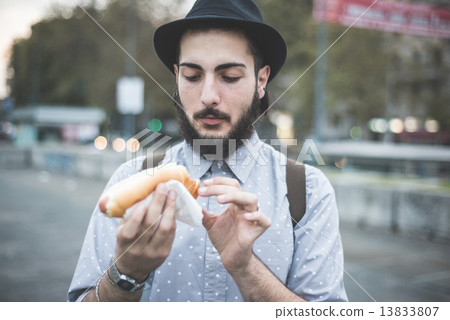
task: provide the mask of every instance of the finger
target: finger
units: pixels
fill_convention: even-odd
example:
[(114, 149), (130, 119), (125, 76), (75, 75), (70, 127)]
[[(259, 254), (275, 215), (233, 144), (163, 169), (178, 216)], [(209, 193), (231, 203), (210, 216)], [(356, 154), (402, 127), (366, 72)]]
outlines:
[(271, 220), (265, 215), (261, 212), (260, 211), (257, 211), (253, 212), (248, 212), (244, 214), (244, 218), (248, 221), (253, 222), (256, 224), (258, 224), (261, 228), (265, 229), (269, 228), (271, 224)]
[(138, 205), (132, 212), (126, 220), (122, 219), (117, 231), (117, 235), (118, 239), (122, 239), (128, 242), (132, 241), (137, 235), (141, 225), (146, 213), (147, 208), (143, 205)]
[(216, 185), (227, 185), (238, 188), (240, 189), (240, 185), (238, 181), (237, 180), (233, 178), (223, 177), (215, 177), (213, 178), (204, 180), (203, 183), (205, 186)]
[(158, 223), (160, 223), (159, 220), (165, 204), (168, 192), (165, 183), (160, 183), (153, 194), (153, 197), (148, 209), (146, 217), (145, 222), (146, 227), (149, 228), (156, 229)]
[(168, 194), (167, 200), (162, 213), (160, 222), (153, 236), (150, 241), (152, 243), (152, 247), (162, 247), (166, 245), (171, 245), (175, 236), (176, 224), (175, 216), (177, 195), (176, 191), (170, 190)]
[(231, 192), (224, 194), (217, 196), (217, 201), (222, 204), (232, 203), (239, 207), (243, 209), (251, 212), (258, 211), (258, 199), (256, 195), (252, 193), (244, 192)]
[(168, 195), (165, 206), (161, 215), (161, 220), (158, 229), (169, 230), (175, 223), (176, 202), (177, 200), (177, 192), (173, 190), (168, 191)]
[(139, 237), (135, 243), (138, 244), (146, 245), (153, 236), (156, 229), (157, 229), (160, 222), (161, 215), (164, 205), (166, 201), (167, 193), (167, 188), (164, 183), (160, 183), (157, 187), (153, 194), (153, 197), (146, 211), (146, 214), (141, 226)]
[(223, 195), (221, 194), (233, 193), (241, 191), (240, 188), (236, 188), (235, 186), (225, 185), (209, 185), (211, 186), (207, 186), (199, 188), (198, 191), (199, 196), (205, 197), (216, 196)]

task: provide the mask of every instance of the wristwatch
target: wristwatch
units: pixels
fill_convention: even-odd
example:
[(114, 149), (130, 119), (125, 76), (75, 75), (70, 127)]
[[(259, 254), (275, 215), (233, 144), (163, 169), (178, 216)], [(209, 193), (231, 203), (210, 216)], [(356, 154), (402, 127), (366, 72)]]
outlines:
[(115, 264), (116, 263), (111, 263), (109, 270), (111, 275), (107, 272), (107, 276), (111, 283), (123, 290), (130, 292), (135, 292), (143, 288), (145, 285), (146, 279), (143, 283), (139, 283), (134, 279), (124, 274), (120, 273)]

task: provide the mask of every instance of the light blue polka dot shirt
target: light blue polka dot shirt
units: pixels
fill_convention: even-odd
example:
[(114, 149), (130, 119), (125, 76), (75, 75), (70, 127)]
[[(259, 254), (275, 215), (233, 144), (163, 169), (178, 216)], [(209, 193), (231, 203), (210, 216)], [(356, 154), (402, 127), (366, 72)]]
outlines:
[[(163, 163), (176, 162), (186, 167), (192, 178), (203, 180), (216, 176), (232, 177), (238, 180), (243, 190), (257, 195), (260, 210), (272, 220), (272, 226), (254, 242), (253, 251), (267, 268), (294, 293), (309, 301), (347, 301), (343, 280), (343, 251), (339, 230), (339, 220), (334, 191), (328, 180), (321, 171), (311, 166), (306, 165), (306, 196), (307, 202), (305, 215), (293, 230), (287, 196), (285, 156), (261, 141), (255, 132), (245, 146), (240, 148), (234, 154), (224, 161), (210, 161), (199, 157), (185, 141), (167, 151)], [(223, 267), (219, 254), (212, 244), (203, 226), (195, 227), (177, 221), (177, 228), (172, 250), (169, 256), (147, 281), (141, 301), (244, 301), (237, 285)], [(74, 276), (68, 294), (68, 301), (81, 301), (88, 292), (93, 289), (109, 266), (115, 252), (116, 235), (119, 219), (105, 217), (96, 207), (90, 221)], [(139, 158), (128, 162), (119, 167), (108, 182), (106, 189), (115, 183), (139, 171), (145, 158)], [(214, 197), (204, 198), (200, 196), (197, 200), (200, 205), (211, 213), (220, 214), (226, 206), (219, 204)]]

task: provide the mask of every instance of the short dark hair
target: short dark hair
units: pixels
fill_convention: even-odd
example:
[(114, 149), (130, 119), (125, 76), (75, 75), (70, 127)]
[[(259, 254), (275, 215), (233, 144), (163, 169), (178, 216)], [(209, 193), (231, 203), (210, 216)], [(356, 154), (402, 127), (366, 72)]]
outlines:
[[(259, 70), (263, 67), (264, 59), (263, 53), (257, 44), (257, 42), (250, 32), (244, 29), (233, 26), (226, 22), (218, 21), (211, 22), (203, 21), (199, 21), (195, 23), (192, 23), (190, 27), (183, 34), (183, 35), (188, 32), (206, 32), (211, 30), (215, 30), (228, 31), (235, 32), (243, 35), (248, 41), (249, 47), (249, 51), (254, 61), (254, 68), (255, 76), (257, 79)], [(268, 108), (269, 104), (268, 95), (268, 90), (265, 94), (261, 101), (260, 110), (260, 114), (263, 114)], [(179, 66), (180, 45), (182, 35), (178, 41), (178, 45), (176, 55), (177, 66)]]

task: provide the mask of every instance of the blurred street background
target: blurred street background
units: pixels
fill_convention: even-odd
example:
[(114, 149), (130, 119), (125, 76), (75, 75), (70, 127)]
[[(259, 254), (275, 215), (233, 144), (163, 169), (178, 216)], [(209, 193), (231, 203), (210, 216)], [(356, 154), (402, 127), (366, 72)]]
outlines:
[[(285, 1), (255, 0), (262, 10), (266, 22), (276, 27), (285, 38), (288, 46), (288, 56), (285, 66), (269, 87), (271, 100), (276, 102), (265, 117), (256, 124), (259, 136), (297, 159), (318, 167), (325, 172), (336, 190), (345, 255), (346, 287), (351, 301), (450, 301), (450, 3), (446, 0), (334, 0)], [(174, 79), (157, 57), (153, 48), (153, 32), (160, 24), (185, 15), (194, 0), (62, 0), (0, 1), (0, 17), (9, 28), (0, 28), (0, 282), (0, 301), (64, 301), (92, 210), (110, 175), (123, 162), (156, 149), (163, 150), (179, 140), (175, 109), (170, 96), (174, 89)], [(134, 62), (118, 45), (135, 58)]]

